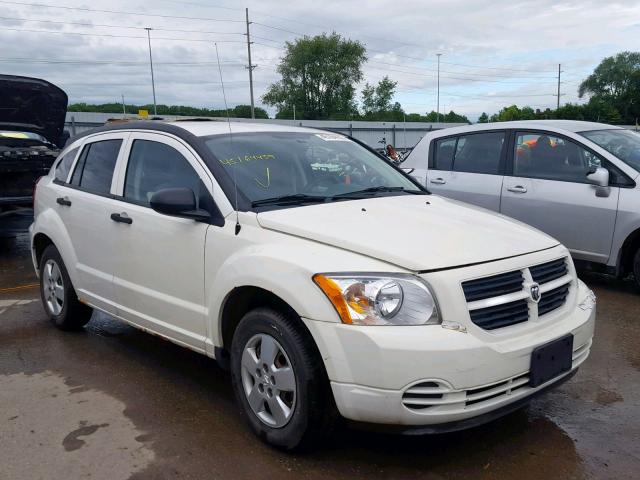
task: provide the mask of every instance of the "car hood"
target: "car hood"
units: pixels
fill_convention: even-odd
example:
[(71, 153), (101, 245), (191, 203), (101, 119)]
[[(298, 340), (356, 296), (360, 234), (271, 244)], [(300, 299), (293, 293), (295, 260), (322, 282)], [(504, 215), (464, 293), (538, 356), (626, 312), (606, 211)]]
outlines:
[(37, 133), (44, 137), (50, 142), (60, 147), (68, 101), (67, 94), (56, 86), (44, 80), (33, 78), (8, 75), (0, 75), (0, 130), (22, 131)]
[(257, 215), (259, 224), (264, 228), (312, 240), (366, 255), (414, 271), (436, 270), (474, 264), (521, 255), (557, 246), (557, 241), (543, 233), (517, 221), (484, 209), (433, 195), (403, 195), (313, 205), (262, 212)]

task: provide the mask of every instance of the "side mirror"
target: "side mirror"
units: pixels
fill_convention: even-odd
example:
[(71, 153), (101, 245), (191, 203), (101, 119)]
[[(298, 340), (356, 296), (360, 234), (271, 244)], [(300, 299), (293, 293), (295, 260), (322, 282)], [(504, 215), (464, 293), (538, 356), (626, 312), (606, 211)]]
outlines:
[(153, 194), (150, 200), (150, 207), (159, 213), (167, 215), (189, 218), (200, 221), (206, 221), (210, 219), (210, 215), (207, 211), (196, 208), (196, 201), (194, 191), (188, 188), (168, 188), (157, 191)]
[(598, 167), (592, 172), (587, 174), (587, 178), (588, 182), (594, 185), (602, 187), (607, 187), (609, 184), (609, 171), (602, 167)]

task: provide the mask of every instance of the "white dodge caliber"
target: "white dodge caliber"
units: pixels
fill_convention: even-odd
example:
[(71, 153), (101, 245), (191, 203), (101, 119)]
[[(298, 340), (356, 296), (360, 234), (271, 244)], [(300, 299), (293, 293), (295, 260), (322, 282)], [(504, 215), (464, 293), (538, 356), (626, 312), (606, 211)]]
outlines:
[(43, 305), (53, 324), (64, 330), (83, 328), (95, 309), (216, 359), (229, 368), (238, 404), (253, 430), (268, 443), (287, 449), (306, 447), (327, 435), (338, 416), (365, 424), (381, 424), (403, 432), (452, 431), (477, 425), (519, 408), (538, 393), (569, 378), (589, 354), (594, 329), (595, 297), (577, 277), (567, 249), (550, 237), (504, 216), (435, 196), (366, 147), (346, 137), (318, 130), (262, 124), (213, 122), (139, 123), (102, 127), (70, 142), (36, 190), (35, 220), (31, 228), (33, 262), (39, 274)]

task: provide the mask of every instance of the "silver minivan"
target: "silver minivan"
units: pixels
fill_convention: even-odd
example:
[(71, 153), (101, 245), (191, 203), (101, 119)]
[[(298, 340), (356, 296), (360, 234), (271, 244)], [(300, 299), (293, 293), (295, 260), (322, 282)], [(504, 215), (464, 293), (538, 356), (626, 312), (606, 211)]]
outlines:
[(509, 216), (536, 227), (556, 238), (570, 249), (574, 259), (596, 270), (620, 276), (632, 273), (640, 286), (640, 187), (637, 183), (640, 170), (640, 134), (618, 127), (599, 123), (559, 120), (539, 120), (478, 124), (435, 131), (424, 136), (401, 167), (434, 193), (480, 206)]

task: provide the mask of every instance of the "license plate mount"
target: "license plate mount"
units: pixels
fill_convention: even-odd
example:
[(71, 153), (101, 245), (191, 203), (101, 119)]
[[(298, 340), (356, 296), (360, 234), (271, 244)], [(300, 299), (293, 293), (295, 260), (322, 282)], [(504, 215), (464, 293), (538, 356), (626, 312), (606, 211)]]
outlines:
[(534, 349), (532, 353), (531, 360), (529, 385), (532, 387), (537, 387), (571, 370), (572, 364), (573, 343), (574, 339), (573, 334), (569, 334), (558, 339)]

